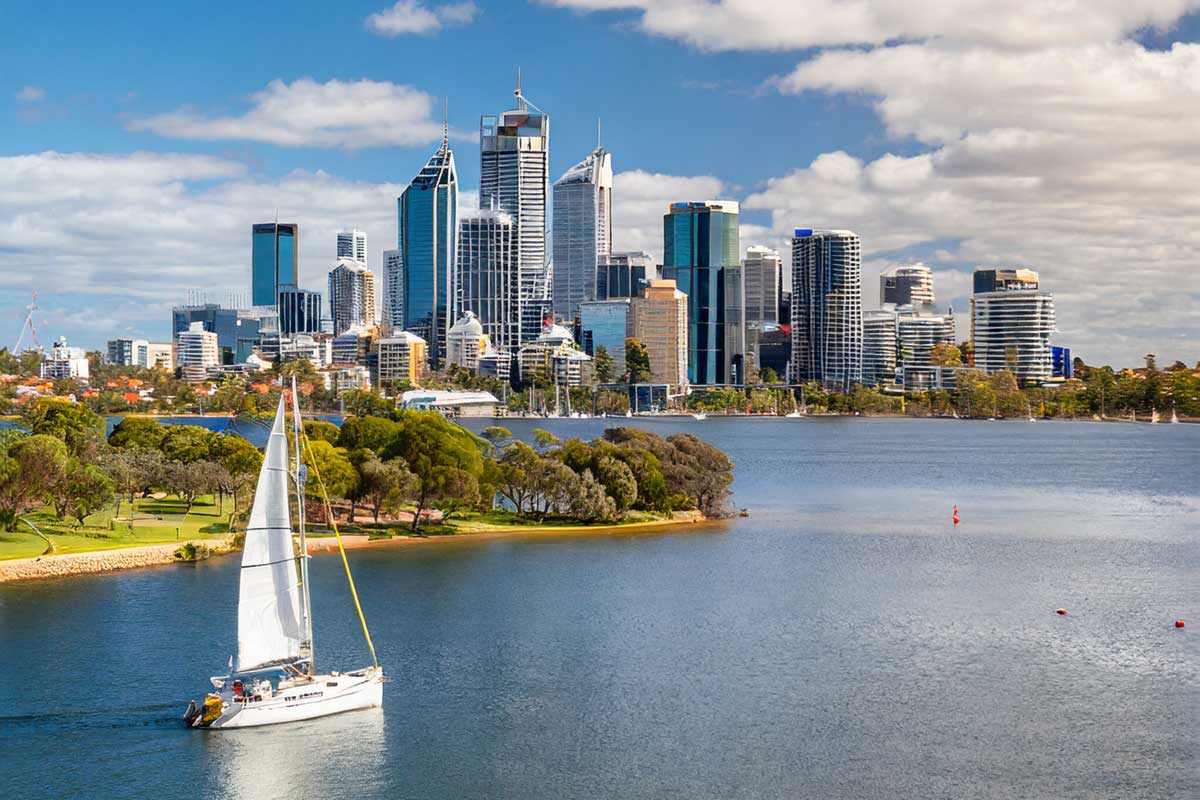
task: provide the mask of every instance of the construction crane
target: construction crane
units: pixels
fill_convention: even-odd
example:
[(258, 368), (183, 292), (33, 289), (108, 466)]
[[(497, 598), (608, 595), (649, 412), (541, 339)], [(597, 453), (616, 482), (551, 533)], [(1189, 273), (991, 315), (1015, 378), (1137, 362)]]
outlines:
[(38, 338), (34, 323), (33, 315), (37, 308), (36, 302), (38, 294), (37, 290), (34, 290), (31, 303), (26, 306), (27, 314), (21, 329), (16, 343), (11, 351), (14, 355), (22, 352), (22, 345), (25, 340), (26, 331), (28, 331), (33, 344), (27, 349), (32, 350), (41, 351), (42, 347)]

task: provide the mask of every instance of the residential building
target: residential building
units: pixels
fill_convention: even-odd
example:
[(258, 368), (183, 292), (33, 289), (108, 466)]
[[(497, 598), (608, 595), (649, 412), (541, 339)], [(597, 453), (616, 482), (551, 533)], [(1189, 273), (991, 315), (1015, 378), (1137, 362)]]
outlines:
[(52, 380), (74, 380), (86, 383), (89, 378), (89, 364), (86, 352), (83, 348), (68, 346), (66, 337), (62, 337), (52, 344), (50, 350), (44, 355), (40, 370), (40, 375), (43, 379)]
[(597, 300), (637, 297), (650, 282), (659, 278), (658, 269), (651, 254), (641, 251), (614, 252), (601, 259), (598, 269), (595, 296)]
[(277, 301), (279, 289), (282, 285), (298, 285), (298, 225), (274, 222), (252, 225), (252, 304), (256, 306), (273, 306)]
[(170, 371), (174, 371), (174, 346), (171, 342), (161, 343), (150, 342), (147, 346), (146, 357), (146, 366), (149, 368), (160, 368)]
[(360, 365), (344, 365), (321, 370), (326, 390), (330, 390), (338, 394), (350, 390), (370, 391), (372, 387), (370, 373), (367, 367)]
[(732, 201), (674, 202), (664, 217), (664, 278), (674, 280), (687, 299), (688, 382), (694, 385), (739, 384), (744, 383), (744, 306), (741, 290), (742, 284), (738, 227), (739, 203)]
[(862, 350), (862, 383), (867, 386), (890, 385), (895, 383), (898, 360), (897, 355), (897, 315), (895, 311), (888, 309), (864, 312), (863, 317)]
[(783, 273), (782, 260), (778, 252), (762, 246), (752, 246), (747, 249), (742, 264), (743, 292), (745, 308), (745, 321), (747, 326), (757, 323), (768, 323), (779, 324), (783, 290)]
[(1055, 315), (1053, 295), (1039, 290), (1038, 274), (1030, 269), (1013, 270), (977, 270), (974, 279), (976, 290), (971, 300), (972, 314), (971, 332), (975, 366), (989, 374), (1008, 369), (1021, 383), (1045, 381), (1053, 377), (1054, 367), (1050, 338), (1055, 329)]
[(468, 311), (475, 313), (494, 346), (502, 350), (512, 350), (518, 347), (522, 339), (521, 324), (521, 294), (514, 223), (511, 216), (502, 212), (480, 211), (461, 219), (459, 227), (454, 312), (458, 319)]
[(427, 345), (424, 339), (408, 331), (402, 331), (374, 342), (377, 358), (374, 384), (385, 391), (397, 385), (416, 386), (425, 374), (427, 359)]
[(367, 237), (366, 233), (355, 228), (348, 231), (341, 231), (337, 233), (336, 246), (336, 258), (349, 258), (357, 261), (365, 267), (367, 266)]
[(579, 386), (590, 382), (592, 358), (576, 348), (571, 332), (561, 325), (548, 324), (536, 341), (522, 346), (517, 355), (521, 381), (541, 386), (552, 385), (562, 387)]
[(218, 367), (221, 363), (218, 344), (218, 334), (206, 329), (204, 321), (195, 321), (190, 323), (187, 329), (176, 335), (176, 362), (182, 378), (190, 382), (197, 382), (205, 380), (210, 369)]
[(919, 308), (934, 305), (934, 294), (932, 272), (923, 262), (905, 265), (894, 265), (880, 274), (880, 306), (913, 306)]
[(447, 363), (473, 371), (477, 370), (480, 356), (488, 351), (491, 346), (490, 338), (484, 332), (482, 324), (473, 312), (467, 310), (463, 315), (450, 329), (447, 335)]
[(374, 274), (355, 259), (340, 258), (328, 276), (328, 294), (334, 334), (339, 335), (354, 326), (374, 327), (376, 320), (376, 307)]
[(390, 312), (401, 324), (393, 326), (416, 334), (428, 342), (430, 363), (435, 369), (441, 365), (446, 347), (446, 335), (454, 319), (452, 305), (456, 293), (454, 282), (458, 208), (458, 188), (454, 157), (445, 135), (442, 144), (398, 198), (398, 244), (400, 281), (397, 305)]
[(292, 285), (280, 286), (278, 301), (278, 329), (281, 334), (287, 336), (298, 333), (317, 333), (321, 331), (322, 307), (322, 295), (318, 292), (302, 289)]
[(130, 366), (148, 368), (162, 366), (167, 369), (171, 369), (172, 355), (171, 343), (152, 343), (144, 339), (118, 338), (106, 342), (105, 363), (116, 366)]
[(382, 278), (383, 284), (382, 317), (385, 329), (389, 331), (402, 329), (403, 323), (403, 263), (398, 249), (382, 251), (383, 265)]
[(933, 347), (938, 344), (954, 344), (956, 331), (955, 321), (952, 311), (944, 315), (920, 311), (912, 306), (902, 306), (897, 309), (897, 349), (898, 363), (910, 366), (930, 366), (930, 354)]
[(847, 392), (852, 385), (862, 381), (863, 331), (861, 287), (861, 245), (858, 235), (846, 230), (795, 229), (792, 244), (792, 282), (791, 315), (793, 380), (797, 382), (817, 381), (831, 388)]
[[(204, 330), (217, 334), (218, 359), (221, 366), (245, 362), (259, 344), (260, 334), (264, 319), (274, 320), (274, 313), (263, 317), (252, 310), (227, 308), (211, 303), (195, 305), (179, 306), (172, 309), (172, 338), (177, 341), (179, 334), (189, 330), (192, 322), (202, 322)], [(266, 306), (274, 308), (274, 301)]]
[[(516, 92), (516, 108), (498, 115), (481, 116), (480, 139), (481, 164), (480, 175), (480, 209), (495, 210), (510, 215), (514, 242), (518, 290), (517, 311), (521, 333), (512, 346), (536, 339), (540, 334), (543, 322), (550, 312), (546, 242), (546, 218), (549, 196), (549, 169), (548, 150), (550, 117), (528, 101), (518, 85)], [(481, 309), (474, 308), (486, 326), (489, 321)]]
[(331, 364), (341, 366), (358, 364), (363, 365), (367, 364), (372, 351), (375, 338), (375, 328), (368, 328), (358, 325), (353, 325), (342, 333), (333, 337), (331, 341)]
[(898, 379), (905, 393), (914, 393), (935, 390), (954, 392), (959, 374), (969, 368), (957, 366), (903, 365), (898, 370)]
[(505, 383), (510, 382), (513, 357), (509, 351), (490, 349), (478, 357), (476, 372), (481, 377), (491, 377)]
[(666, 384), (681, 392), (689, 384), (689, 343), (690, 327), (688, 323), (689, 302), (686, 294), (678, 290), (675, 280), (653, 280), (640, 297), (631, 298), (629, 309), (628, 335), (639, 340), (646, 348), (650, 364), (651, 380), (655, 383)]
[(572, 320), (578, 316), (580, 303), (595, 299), (598, 267), (611, 251), (612, 221), (612, 189), (613, 175), (611, 155), (600, 145), (584, 159), (572, 167), (555, 182), (553, 189), (553, 259), (552, 296), (554, 313), (563, 319)]
[(625, 360), (625, 340), (629, 334), (630, 298), (619, 298), (602, 301), (586, 301), (580, 304), (580, 344), (583, 351), (588, 355), (595, 358), (600, 347), (604, 348), (612, 363), (612, 370), (610, 380), (620, 380), (626, 371)]

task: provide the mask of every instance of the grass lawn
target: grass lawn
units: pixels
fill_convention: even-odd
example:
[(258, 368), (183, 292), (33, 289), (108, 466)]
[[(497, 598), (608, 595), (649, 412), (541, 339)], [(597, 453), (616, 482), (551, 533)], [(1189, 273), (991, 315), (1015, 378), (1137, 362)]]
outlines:
[[(495, 532), (518, 529), (555, 530), (585, 529), (593, 527), (609, 528), (615, 526), (652, 522), (669, 522), (670, 520), (653, 514), (631, 510), (624, 519), (614, 522), (599, 522), (589, 523), (567, 518), (549, 517), (541, 522), (503, 510), (494, 510), (486, 512), (464, 511), (455, 513), (449, 521), (426, 520), (420, 525), (419, 536), (443, 536)], [(392, 536), (405, 536), (410, 534), (410, 524), (406, 522), (392, 522), (346, 524), (339, 521), (339, 531), (344, 534), (367, 534), (377, 538)], [(310, 530), (308, 535), (316, 537), (332, 536), (332, 531)]]
[[(227, 498), (223, 514), (218, 508), (216, 498), (203, 496), (194, 504), (191, 513), (185, 514), (186, 503), (173, 497), (135, 499), (131, 523), (129, 501), (122, 501), (118, 513), (111, 507), (86, 518), (83, 527), (74, 519), (60, 520), (49, 506), (26, 515), (54, 544), (56, 553), (74, 553), (206, 538), (220, 539), (226, 535), (232, 504)], [(46, 548), (45, 542), (37, 536), (22, 522), (16, 532), (0, 531), (0, 560), (39, 556)]]

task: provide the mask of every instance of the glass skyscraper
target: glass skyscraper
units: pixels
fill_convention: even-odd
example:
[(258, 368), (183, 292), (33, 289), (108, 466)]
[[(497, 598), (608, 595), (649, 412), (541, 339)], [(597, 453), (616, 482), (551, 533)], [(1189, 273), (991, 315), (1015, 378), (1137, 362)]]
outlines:
[(858, 236), (851, 231), (795, 229), (792, 245), (792, 290), (791, 307), (793, 378), (796, 382), (814, 381), (847, 392), (853, 384), (862, 382), (863, 328), (861, 280), (861, 244)]
[(628, 334), (630, 300), (626, 298), (602, 301), (586, 301), (580, 304), (580, 343), (583, 350), (590, 356), (595, 357), (599, 348), (604, 347), (612, 362), (613, 368), (611, 381), (619, 381), (625, 372), (625, 340)]
[(637, 297), (653, 281), (658, 279), (658, 272), (653, 257), (648, 253), (637, 251), (612, 253), (601, 259), (596, 278), (596, 300)]
[(297, 333), (319, 333), (322, 314), (322, 297), (320, 293), (288, 285), (280, 286), (278, 301), (279, 333), (288, 336)]
[(460, 220), (455, 287), (455, 316), (460, 318), (469, 311), (475, 314), (494, 347), (506, 351), (515, 351), (521, 343), (520, 289), (518, 275), (516, 237), (512, 218), (508, 214), (492, 211), (478, 211)]
[[(441, 364), (446, 344), (446, 334), (453, 321), (450, 304), (455, 292), (453, 281), (458, 212), (458, 185), (453, 154), (445, 137), (441, 146), (398, 199), (398, 246), (400, 279), (398, 288), (399, 308), (389, 308), (386, 315), (391, 324), (418, 335), (427, 342), (430, 365), (437, 369)], [(393, 282), (387, 274), (389, 300), (393, 298)]]
[(256, 306), (272, 306), (277, 303), (279, 288), (284, 285), (298, 285), (298, 228), (296, 224), (275, 223), (253, 224), (252, 234), (252, 304)]
[(741, 266), (739, 258), (739, 205), (733, 201), (675, 202), (664, 217), (664, 278), (674, 280), (687, 299), (688, 382), (694, 385), (735, 384), (744, 383), (744, 305), (741, 292)]
[(611, 212), (613, 175), (610, 154), (600, 145), (588, 157), (568, 170), (553, 186), (553, 259), (552, 296), (554, 313), (569, 320), (578, 316), (580, 303), (596, 298), (597, 268), (611, 251)]

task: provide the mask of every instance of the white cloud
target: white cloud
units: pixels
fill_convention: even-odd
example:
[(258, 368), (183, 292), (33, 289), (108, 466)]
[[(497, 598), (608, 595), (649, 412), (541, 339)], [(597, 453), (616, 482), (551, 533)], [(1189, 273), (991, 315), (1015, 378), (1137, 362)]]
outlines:
[(365, 24), (369, 31), (385, 36), (394, 37), (404, 34), (424, 34), (436, 32), (446, 25), (471, 23), (478, 9), (471, 0), (463, 2), (427, 7), (417, 0), (400, 0), (392, 6), (382, 11), (370, 14), (366, 19)]
[(633, 170), (614, 174), (613, 193), (613, 247), (615, 251), (644, 251), (652, 253), (660, 264), (662, 259), (663, 217), (672, 202), (692, 200), (724, 199), (725, 187), (721, 180), (712, 176), (679, 176)]
[(210, 117), (186, 107), (164, 114), (131, 120), (128, 127), (178, 139), (259, 141), (278, 145), (356, 148), (378, 146), (411, 146), (435, 141), (442, 136), (442, 122), (434, 118), (435, 97), (409, 86), (371, 80), (318, 82), (305, 77), (290, 83), (275, 79), (262, 91), (252, 95), (253, 108), (238, 116)]
[(19, 101), (25, 103), (31, 103), (38, 102), (44, 99), (46, 94), (44, 88), (33, 86), (25, 86), (15, 93), (15, 98)]

